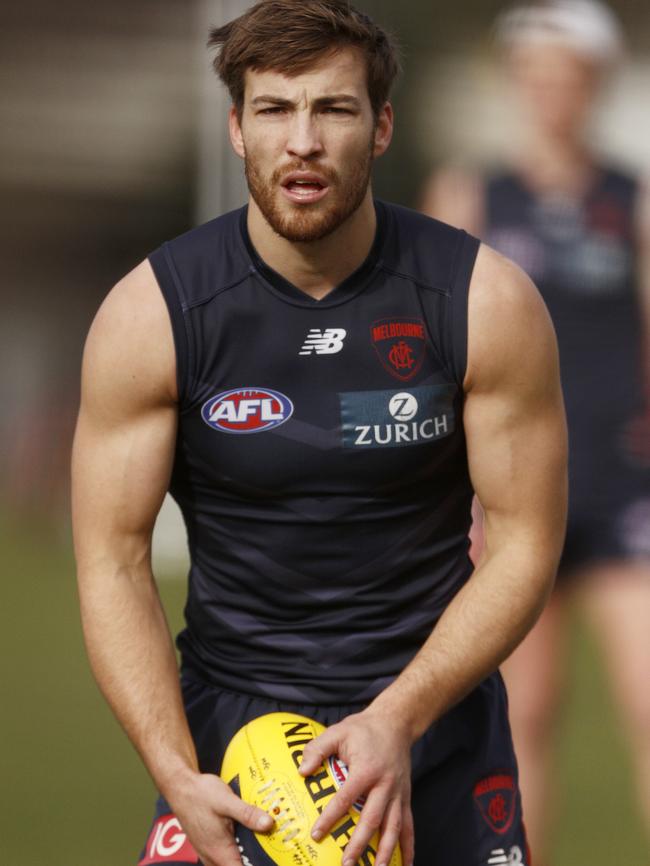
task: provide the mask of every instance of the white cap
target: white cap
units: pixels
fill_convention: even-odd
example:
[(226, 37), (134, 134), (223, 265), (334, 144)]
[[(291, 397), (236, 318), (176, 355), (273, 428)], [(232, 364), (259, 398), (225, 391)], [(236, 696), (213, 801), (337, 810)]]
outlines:
[(619, 22), (609, 7), (599, 0), (548, 0), (544, 2), (521, 3), (498, 17), (496, 24), (496, 35), (498, 40), (507, 46), (522, 42), (553, 43), (561, 42), (589, 59), (604, 65), (611, 64), (622, 56), (624, 44), (623, 34)]

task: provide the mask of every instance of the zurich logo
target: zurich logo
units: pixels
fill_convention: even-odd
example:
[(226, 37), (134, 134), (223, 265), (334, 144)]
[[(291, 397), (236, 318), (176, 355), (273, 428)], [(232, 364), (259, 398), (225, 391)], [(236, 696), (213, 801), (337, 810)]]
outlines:
[(222, 432), (237, 434), (258, 433), (279, 426), (290, 418), (294, 410), (293, 402), (283, 394), (269, 389), (251, 388), (239, 388), (223, 392), (209, 399), (202, 407), (201, 414), (204, 421), (211, 427)]

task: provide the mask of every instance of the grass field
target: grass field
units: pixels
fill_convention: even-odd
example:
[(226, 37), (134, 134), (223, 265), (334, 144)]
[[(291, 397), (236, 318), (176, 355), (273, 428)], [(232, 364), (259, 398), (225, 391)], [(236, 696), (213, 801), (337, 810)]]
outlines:
[[(4, 866), (133, 866), (151, 816), (154, 790), (138, 759), (106, 707), (92, 679), (84, 655), (78, 618), (73, 566), (67, 545), (44, 533), (35, 538), (5, 525), (0, 531), (4, 563), (2, 651), (4, 666), (0, 729), (2, 736), (0, 863)], [(574, 633), (574, 680), (562, 739), (557, 786), (559, 821), (555, 866), (644, 866), (649, 862), (632, 796), (629, 769), (597, 664), (594, 648), (578, 624)], [(161, 590), (173, 629), (180, 625), (185, 582), (181, 579), (162, 581)]]

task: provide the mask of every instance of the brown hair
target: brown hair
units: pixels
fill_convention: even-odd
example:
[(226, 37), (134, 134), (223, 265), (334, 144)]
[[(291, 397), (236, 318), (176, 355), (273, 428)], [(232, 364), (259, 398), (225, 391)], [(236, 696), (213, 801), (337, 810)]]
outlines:
[(366, 60), (368, 92), (373, 112), (377, 116), (389, 96), (390, 88), (399, 70), (399, 62), (395, 43), (389, 34), (377, 26), (369, 17), (355, 9), (347, 0), (260, 0), (240, 17), (222, 26), (211, 29), (208, 46), (220, 49), (213, 63), (216, 73), (229, 90), (234, 106), (240, 115), (243, 108), (245, 73), (248, 68), (260, 71), (278, 70), (290, 76), (299, 74), (309, 69), (326, 54), (339, 47), (356, 46), (364, 52)]

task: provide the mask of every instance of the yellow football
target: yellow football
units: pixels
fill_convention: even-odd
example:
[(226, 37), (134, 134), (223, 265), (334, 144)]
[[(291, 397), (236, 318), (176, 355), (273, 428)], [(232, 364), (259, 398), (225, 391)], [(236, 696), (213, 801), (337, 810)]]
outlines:
[[(311, 839), (311, 830), (319, 815), (344, 782), (347, 775), (345, 764), (339, 758), (331, 757), (312, 775), (304, 777), (298, 773), (304, 747), (326, 729), (322, 724), (304, 716), (286, 712), (277, 712), (258, 717), (241, 728), (229, 743), (223, 761), (220, 775), (242, 799), (259, 807), (271, 815), (276, 822), (270, 834), (255, 833), (240, 825), (236, 824), (236, 838), (244, 866), (340, 866), (343, 852), (358, 822), (363, 803), (359, 802), (331, 830), (319, 843)], [(374, 866), (379, 837), (375, 835), (357, 862), (363, 866)], [(401, 854), (397, 847), (388, 866), (402, 866)]]

